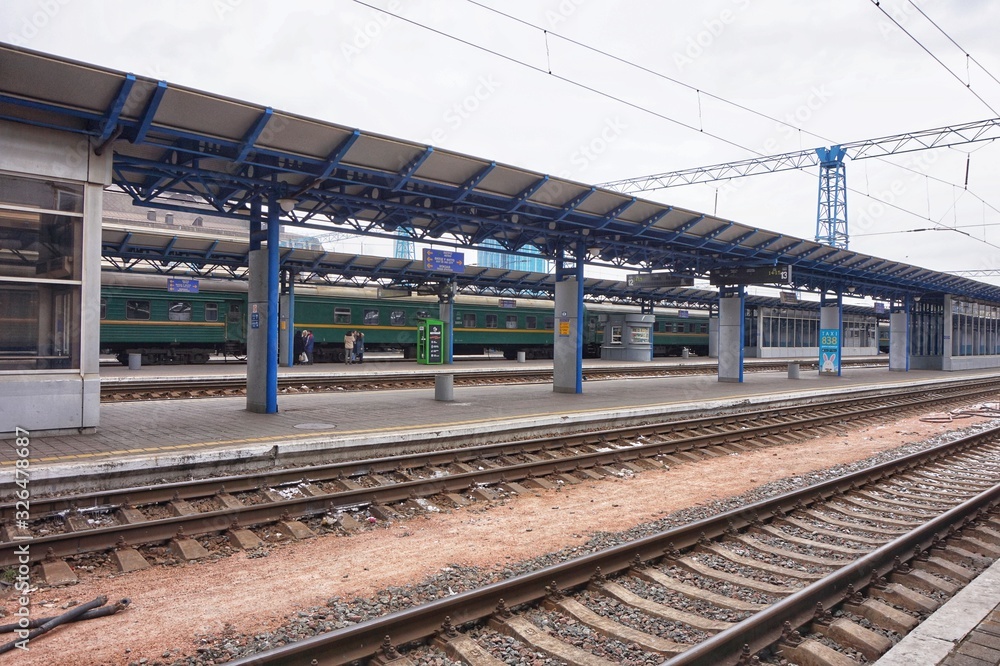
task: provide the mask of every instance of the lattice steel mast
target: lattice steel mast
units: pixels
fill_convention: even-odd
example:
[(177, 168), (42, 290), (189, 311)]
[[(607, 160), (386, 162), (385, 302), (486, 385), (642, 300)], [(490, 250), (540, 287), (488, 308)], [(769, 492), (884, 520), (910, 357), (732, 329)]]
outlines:
[(857, 160), (995, 139), (1000, 137), (1000, 117), (987, 120), (836, 145), (831, 147), (806, 150), (626, 179), (604, 183), (600, 187), (628, 194), (690, 184), (700, 183), (815, 166), (819, 167), (819, 198), (815, 241), (847, 249), (849, 240), (847, 214), (845, 157)]

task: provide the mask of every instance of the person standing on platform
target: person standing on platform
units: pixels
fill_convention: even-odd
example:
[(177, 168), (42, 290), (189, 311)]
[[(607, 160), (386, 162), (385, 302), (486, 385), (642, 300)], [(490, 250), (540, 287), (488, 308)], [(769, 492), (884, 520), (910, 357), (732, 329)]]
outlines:
[(355, 331), (354, 347), (353, 347), (355, 363), (363, 363), (364, 345), (364, 336), (363, 332)]
[(304, 331), (301, 331), (293, 336), (293, 364), (303, 364), (305, 359), (304, 354)]
[(353, 330), (349, 330), (344, 337), (344, 351), (345, 363), (349, 364), (353, 362), (354, 346), (355, 339)]
[(310, 330), (305, 330), (303, 334), (304, 338), (303, 343), (303, 350), (306, 356), (305, 365), (312, 365), (313, 362), (314, 337)]

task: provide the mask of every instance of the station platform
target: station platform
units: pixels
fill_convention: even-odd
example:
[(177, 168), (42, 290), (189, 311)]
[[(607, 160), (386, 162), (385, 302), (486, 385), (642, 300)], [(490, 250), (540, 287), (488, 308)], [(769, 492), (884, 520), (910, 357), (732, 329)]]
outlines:
[[(951, 381), (960, 376), (1000, 376), (998, 369), (943, 373), (938, 371), (892, 372), (883, 368), (845, 368), (841, 377), (820, 376), (816, 370), (803, 370), (797, 379), (790, 379), (787, 372), (746, 372), (743, 383), (724, 383), (714, 374), (585, 381), (582, 394), (554, 393), (551, 380), (533, 384), (454, 387), (454, 401), (436, 401), (434, 388), (376, 391), (297, 392), (288, 388), (279, 393), (277, 414), (248, 413), (245, 396), (101, 404), (100, 426), (93, 433), (52, 436), (30, 435), (30, 459), (33, 481), (96, 472), (121, 473), (131, 469), (155, 470), (173, 465), (267, 457), (276, 460), (336, 449), (372, 450), (364, 457), (378, 457), (411, 438), (470, 437), (470, 443), (487, 441), (503, 430), (551, 432), (571, 423), (581, 424), (679, 414), (740, 405), (749, 407), (805, 397), (920, 382)], [(361, 365), (326, 364), (279, 369), (282, 377), (301, 377), (304, 388), (315, 375), (450, 372), (477, 369), (499, 372), (552, 367), (552, 361), (466, 361), (447, 366), (425, 366), (416, 364), (367, 360)], [(245, 374), (245, 366), (212, 364), (203, 366), (154, 366), (131, 370), (123, 366), (102, 367), (102, 382), (143, 378)], [(0, 480), (15, 462), (15, 447), (0, 447)], [(692, 366), (715, 363), (712, 359), (673, 359), (659, 363)], [(628, 366), (620, 361), (586, 360), (583, 368)]]

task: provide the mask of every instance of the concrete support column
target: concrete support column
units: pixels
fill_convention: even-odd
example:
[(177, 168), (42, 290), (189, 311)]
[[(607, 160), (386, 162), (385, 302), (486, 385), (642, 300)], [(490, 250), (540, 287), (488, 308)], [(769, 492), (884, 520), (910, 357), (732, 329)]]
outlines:
[(555, 321), (553, 363), (553, 391), (563, 393), (582, 393), (582, 352), (581, 345), (583, 324), (581, 303), (583, 285), (581, 281), (574, 278), (556, 282), (555, 287)]
[(294, 303), (293, 282), (289, 281), (289, 291), (281, 295), (279, 299), (279, 366), (284, 367), (293, 367), (298, 361), (294, 354), (294, 337), (296, 333), (294, 323)]
[(444, 354), (443, 363), (452, 365), (454, 361), (453, 356), (454, 347), (453, 336), (454, 325), (453, 318), (453, 300), (449, 295), (446, 300), (442, 300), (439, 304), (439, 318), (444, 324), (446, 344), (444, 348)]
[(891, 313), (889, 319), (889, 371), (909, 371), (909, 343), (908, 339), (909, 327), (909, 316), (908, 309)]
[(246, 339), (247, 337), (247, 390), (246, 407), (248, 411), (256, 413), (267, 413), (267, 342), (268, 320), (267, 295), (267, 249), (255, 249), (248, 253), (248, 293)]
[(743, 370), (744, 352), (743, 348), (744, 330), (744, 287), (720, 287), (718, 337), (718, 381), (741, 383), (743, 379)]
[[(838, 293), (834, 304), (826, 305), (827, 299), (821, 300), (820, 315), (820, 321), (819, 372), (820, 376), (841, 376), (842, 338), (842, 312), (841, 297)], [(824, 336), (824, 331), (831, 332)]]
[(953, 369), (953, 357), (960, 356), (961, 346), (973, 344), (972, 338), (964, 339), (962, 331), (954, 330), (953, 322), (954, 302), (952, 295), (945, 294), (943, 301), (943, 319), (942, 324), (943, 338), (941, 351), (942, 355), (942, 370), (949, 371)]
[(711, 314), (708, 321), (709, 327), (709, 333), (708, 356), (711, 358), (718, 358), (719, 352), (719, 317), (715, 314)]

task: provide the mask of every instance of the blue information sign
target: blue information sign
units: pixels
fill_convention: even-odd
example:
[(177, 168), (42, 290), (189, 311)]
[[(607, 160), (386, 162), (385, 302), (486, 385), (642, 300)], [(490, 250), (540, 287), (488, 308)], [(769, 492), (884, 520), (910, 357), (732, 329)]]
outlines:
[(425, 248), (423, 251), (423, 257), (424, 269), (430, 271), (444, 271), (458, 273), (464, 273), (464, 253), (445, 250), (437, 250)]
[(839, 374), (840, 368), (840, 329), (820, 329), (819, 351), (820, 355), (820, 374)]
[(199, 293), (199, 281), (195, 279), (167, 278), (167, 292)]

